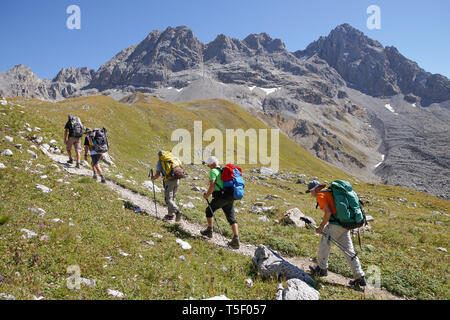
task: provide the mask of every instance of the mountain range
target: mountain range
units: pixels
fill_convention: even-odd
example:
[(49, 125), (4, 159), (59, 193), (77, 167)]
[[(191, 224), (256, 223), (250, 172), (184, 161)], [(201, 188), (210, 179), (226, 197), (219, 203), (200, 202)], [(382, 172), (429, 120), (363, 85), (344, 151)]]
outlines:
[(121, 100), (140, 91), (170, 102), (175, 102), (221, 98), (234, 102), (271, 126), (279, 128), (293, 140), (316, 156), (363, 179), (407, 187), (449, 199), (450, 159), (448, 152), (450, 137), (450, 81), (444, 76), (427, 72), (401, 54), (395, 47), (385, 47), (348, 24), (343, 24), (332, 30), (328, 36), (321, 37), (303, 50), (289, 52), (281, 39), (273, 39), (266, 33), (252, 34), (242, 40), (220, 34), (212, 42), (205, 44), (198, 40), (191, 29), (184, 26), (152, 31), (142, 42), (124, 49), (95, 71), (85, 67), (63, 69), (52, 79), (40, 79), (26, 66), (18, 65), (0, 75), (0, 94), (7, 97), (20, 96), (55, 101), (67, 98), (103, 94)]

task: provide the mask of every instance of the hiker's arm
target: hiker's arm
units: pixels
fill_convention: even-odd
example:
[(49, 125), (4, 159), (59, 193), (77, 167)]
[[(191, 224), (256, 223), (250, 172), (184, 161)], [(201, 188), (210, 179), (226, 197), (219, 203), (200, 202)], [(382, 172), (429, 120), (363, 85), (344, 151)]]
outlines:
[(153, 176), (152, 180), (155, 180), (159, 178), (161, 174), (160, 170), (159, 172), (158, 170), (154, 176)]
[(215, 183), (216, 183), (214, 179), (212, 182), (211, 180), (209, 184), (209, 188), (207, 192), (207, 193), (204, 194), (204, 198), (207, 199), (211, 196), (210, 195), (214, 192), (215, 187)]
[(322, 221), (320, 225), (316, 231), (319, 234), (321, 234), (324, 228), (329, 221), (330, 217), (331, 217), (332, 213), (328, 205), (324, 207), (325, 214)]
[(67, 142), (68, 129), (65, 129), (64, 134), (64, 144), (68, 143)]

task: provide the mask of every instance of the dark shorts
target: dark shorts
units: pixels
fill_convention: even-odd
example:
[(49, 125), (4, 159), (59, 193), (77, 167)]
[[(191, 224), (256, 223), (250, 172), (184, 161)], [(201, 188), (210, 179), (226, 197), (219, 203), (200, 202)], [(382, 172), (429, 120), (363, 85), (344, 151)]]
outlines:
[(220, 195), (220, 193), (215, 191), (213, 194), (213, 199), (210, 204), (211, 204), (211, 208), (213, 212), (211, 212), (209, 206), (207, 207), (205, 211), (206, 215), (207, 218), (211, 218), (213, 217), (213, 213), (219, 209), (222, 209), (226, 216), (227, 221), (231, 225), (235, 224), (237, 222), (234, 215), (234, 200), (232, 196), (225, 194), (227, 195)]
[(100, 160), (102, 155), (100, 154), (94, 154), (96, 155), (91, 155), (92, 163), (93, 165), (97, 165)]

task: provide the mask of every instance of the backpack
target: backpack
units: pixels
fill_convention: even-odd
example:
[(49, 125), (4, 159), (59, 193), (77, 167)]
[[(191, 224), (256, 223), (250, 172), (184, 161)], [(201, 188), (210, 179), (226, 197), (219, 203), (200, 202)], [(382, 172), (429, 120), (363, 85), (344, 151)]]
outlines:
[(244, 194), (245, 183), (242, 177), (242, 168), (238, 167), (231, 164), (227, 164), (222, 170), (221, 178), (223, 185), (224, 189), (233, 189), (233, 196), (234, 200), (240, 200), (243, 198)]
[(172, 153), (168, 152), (163, 152), (160, 159), (161, 161), (161, 165), (166, 175), (165, 178), (172, 180), (179, 179), (181, 179), (185, 177), (185, 173), (180, 160), (172, 155)]
[(360, 228), (367, 223), (364, 208), (363, 210), (362, 203), (349, 182), (341, 180), (336, 180), (331, 183), (330, 189), (322, 190), (324, 192), (332, 192), (333, 197), (336, 210), (336, 214), (331, 216), (330, 222), (337, 222), (343, 227), (349, 230)]
[(80, 118), (75, 116), (71, 116), (69, 120), (71, 128), (73, 135), (73, 137), (77, 138), (81, 138), (83, 135), (83, 131), (84, 129), (82, 124)]
[(105, 153), (109, 150), (109, 146), (107, 136), (107, 132), (106, 128), (102, 128), (101, 130), (94, 130), (94, 133), (92, 141), (93, 141), (93, 148), (95, 152), (100, 153)]

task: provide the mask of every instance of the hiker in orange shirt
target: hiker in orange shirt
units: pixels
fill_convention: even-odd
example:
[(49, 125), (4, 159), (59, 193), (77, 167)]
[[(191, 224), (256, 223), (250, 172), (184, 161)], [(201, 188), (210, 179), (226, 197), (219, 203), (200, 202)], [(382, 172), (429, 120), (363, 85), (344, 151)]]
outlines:
[(340, 245), (342, 251), (343, 251), (352, 270), (355, 280), (350, 281), (351, 286), (358, 288), (366, 286), (365, 276), (358, 258), (355, 252), (349, 230), (341, 226), (336, 220), (332, 219), (332, 216), (336, 214), (336, 210), (332, 193), (325, 191), (321, 191), (327, 186), (314, 180), (314, 181), (309, 182), (307, 193), (311, 193), (311, 196), (316, 198), (318, 205), (325, 214), (319, 227), (317, 228), (316, 233), (323, 234), (320, 242), (317, 256), (318, 266), (314, 268), (310, 267), (311, 272), (315, 275), (322, 276), (327, 276), (329, 254), (331, 247), (331, 241), (330, 237), (336, 240)]

